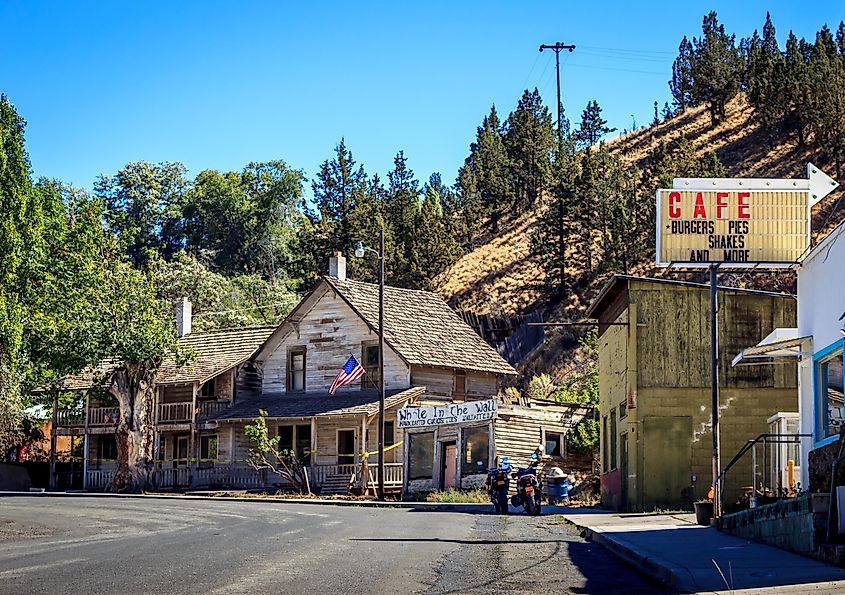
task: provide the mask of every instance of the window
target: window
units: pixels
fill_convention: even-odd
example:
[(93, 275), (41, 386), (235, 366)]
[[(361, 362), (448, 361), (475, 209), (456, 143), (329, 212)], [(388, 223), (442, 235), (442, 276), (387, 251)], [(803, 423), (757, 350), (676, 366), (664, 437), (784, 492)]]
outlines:
[(602, 472), (609, 472), (609, 456), (608, 433), (608, 419), (606, 415), (602, 419), (601, 435), (602, 455)]
[(216, 397), (216, 382), (214, 377), (206, 382), (202, 385), (201, 392), (200, 396), (204, 398), (212, 398)]
[(100, 468), (103, 462), (111, 463), (116, 461), (117, 457), (116, 439), (114, 434), (104, 434), (98, 435), (97, 444), (97, 458), (95, 464), (96, 468)]
[(409, 479), (432, 479), (433, 475), (434, 455), (434, 432), (427, 432), (423, 433), (409, 434)]
[(391, 446), (395, 443), (394, 433), (395, 433), (394, 425), (394, 421), (384, 421), (384, 444), (385, 448)]
[(304, 347), (298, 347), (290, 350), (288, 354), (287, 385), (288, 392), (303, 392), (305, 389), (306, 351)]
[(302, 424), (298, 425), (282, 425), (278, 427), (279, 444), (278, 447), (280, 452), (287, 451), (292, 451), (301, 462), (306, 465), (310, 464), (311, 438), (311, 428), (310, 424)]
[(379, 388), (379, 351), (378, 344), (365, 343), (362, 347), (362, 365), (365, 369), (366, 373), (362, 376), (361, 385), (361, 389), (375, 389)]
[[(489, 466), (489, 427), (484, 427), (466, 428), (462, 430), (464, 451), (465, 456), (462, 459), (462, 476), (482, 473), (486, 473)], [(477, 465), (480, 460), (482, 465)]]
[(610, 431), (609, 435), (610, 441), (610, 469), (617, 469), (617, 434), (616, 411), (612, 410), (610, 414)]
[(819, 403), (818, 412), (818, 419), (819, 425), (817, 438), (820, 440), (838, 434), (839, 428), (843, 422), (843, 409), (845, 405), (843, 401), (843, 349), (840, 347), (831, 354), (824, 356), (816, 362), (816, 373)]
[(626, 401), (622, 401), (619, 405), (619, 418), (620, 420), (626, 418), (627, 414), (627, 403)]
[(554, 432), (547, 432), (545, 434), (545, 454), (552, 456), (561, 457), (563, 456), (564, 448), (563, 450), (564, 441), (563, 434)]
[(200, 435), (200, 439), (199, 468), (206, 468), (213, 467), (218, 455), (218, 438), (217, 434)]

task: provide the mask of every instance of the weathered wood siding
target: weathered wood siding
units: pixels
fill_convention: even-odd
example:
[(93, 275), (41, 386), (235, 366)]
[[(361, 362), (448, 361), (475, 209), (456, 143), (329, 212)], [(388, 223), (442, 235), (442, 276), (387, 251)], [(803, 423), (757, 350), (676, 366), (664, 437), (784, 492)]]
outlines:
[(498, 391), (498, 376), (493, 373), (489, 373), (473, 371), (466, 371), (466, 379), (465, 394), (456, 394), (456, 370), (452, 368), (444, 368), (415, 365), (411, 367), (411, 385), (416, 386), (426, 386), (426, 396), (435, 398), (450, 399), (474, 399), (495, 397)]
[(170, 385), (161, 387), (162, 392), (161, 395), (162, 396), (161, 403), (188, 402), (192, 401), (192, 386), (191, 382), (186, 384)]
[[(335, 377), (351, 353), (361, 362), (364, 342), (377, 342), (378, 338), (342, 299), (327, 290), (316, 302), (295, 329), (283, 338), (263, 363), (263, 392), (277, 392), (286, 390), (286, 374), (288, 350), (295, 347), (306, 347), (305, 392), (325, 391), (329, 389)], [(410, 387), (410, 367), (387, 345), (384, 361), (386, 389), (401, 389)], [(341, 387), (340, 391), (360, 390), (360, 382)]]
[[(495, 456), (500, 458), (506, 456), (514, 466), (525, 466), (531, 461), (530, 456), (539, 445), (544, 444), (544, 431), (565, 434), (575, 425), (567, 415), (559, 412), (545, 411), (533, 411), (524, 407), (516, 407), (500, 406), (499, 415), (494, 424), (495, 440)], [(556, 458), (559, 463), (564, 461)]]
[[(631, 281), (630, 300), (638, 305), (637, 357), (639, 362), (639, 387), (710, 387), (710, 309), (709, 290), (705, 288)], [(731, 367), (731, 359), (743, 349), (762, 340), (776, 327), (796, 327), (797, 306), (794, 299), (767, 295), (720, 291), (718, 325), (720, 357), (719, 378), (721, 386), (789, 388), (797, 387), (795, 368), (790, 365)]]

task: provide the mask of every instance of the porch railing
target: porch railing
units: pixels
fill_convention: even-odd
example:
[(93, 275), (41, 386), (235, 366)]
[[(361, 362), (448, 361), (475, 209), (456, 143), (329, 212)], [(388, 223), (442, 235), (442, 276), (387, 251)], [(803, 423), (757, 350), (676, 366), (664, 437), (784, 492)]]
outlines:
[(211, 401), (209, 402), (205, 402), (200, 404), (200, 416), (213, 416), (230, 407), (231, 403), (224, 401)]
[(87, 479), (86, 484), (88, 490), (103, 490), (111, 482), (114, 476), (114, 470), (87, 470)]
[[(90, 407), (88, 410), (88, 424), (91, 426), (116, 425), (119, 411), (114, 407)], [(58, 409), (56, 416), (58, 426), (81, 426), (85, 425), (85, 410)]]
[[(403, 483), (403, 463), (385, 463), (384, 481), (386, 487), (392, 488), (397, 487), (401, 487)], [(371, 485), (377, 484), (377, 477), (378, 469), (377, 464), (368, 466)]]
[(323, 484), (327, 477), (335, 475), (344, 475), (351, 476), (360, 472), (360, 464), (342, 464), (338, 465), (313, 465), (308, 468), (310, 483), (313, 489)]
[(159, 405), (159, 422), (186, 422), (191, 420), (192, 404), (191, 402), (179, 402), (175, 403), (163, 403)]

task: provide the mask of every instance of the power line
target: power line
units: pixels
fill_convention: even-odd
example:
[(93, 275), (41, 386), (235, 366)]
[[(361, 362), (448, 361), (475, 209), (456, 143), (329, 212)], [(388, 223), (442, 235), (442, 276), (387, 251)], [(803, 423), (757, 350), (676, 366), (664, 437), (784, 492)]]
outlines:
[(596, 50), (620, 53), (641, 54), (647, 54), (668, 55), (673, 56), (677, 52), (669, 51), (649, 50), (625, 48), (615, 48), (595, 46), (581, 46), (582, 49), (587, 50)]

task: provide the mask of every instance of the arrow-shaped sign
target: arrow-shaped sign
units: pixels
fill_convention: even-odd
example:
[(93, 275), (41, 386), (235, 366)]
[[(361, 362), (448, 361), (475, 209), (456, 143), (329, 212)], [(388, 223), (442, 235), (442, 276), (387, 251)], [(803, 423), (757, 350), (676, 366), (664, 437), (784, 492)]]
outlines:
[(809, 205), (812, 207), (838, 187), (840, 184), (811, 163), (807, 163), (807, 179), (770, 179), (748, 178), (674, 178), (673, 183), (673, 189), (697, 189), (702, 190), (711, 188), (716, 189), (728, 188), (733, 189), (741, 188), (751, 190), (806, 190), (809, 194)]

